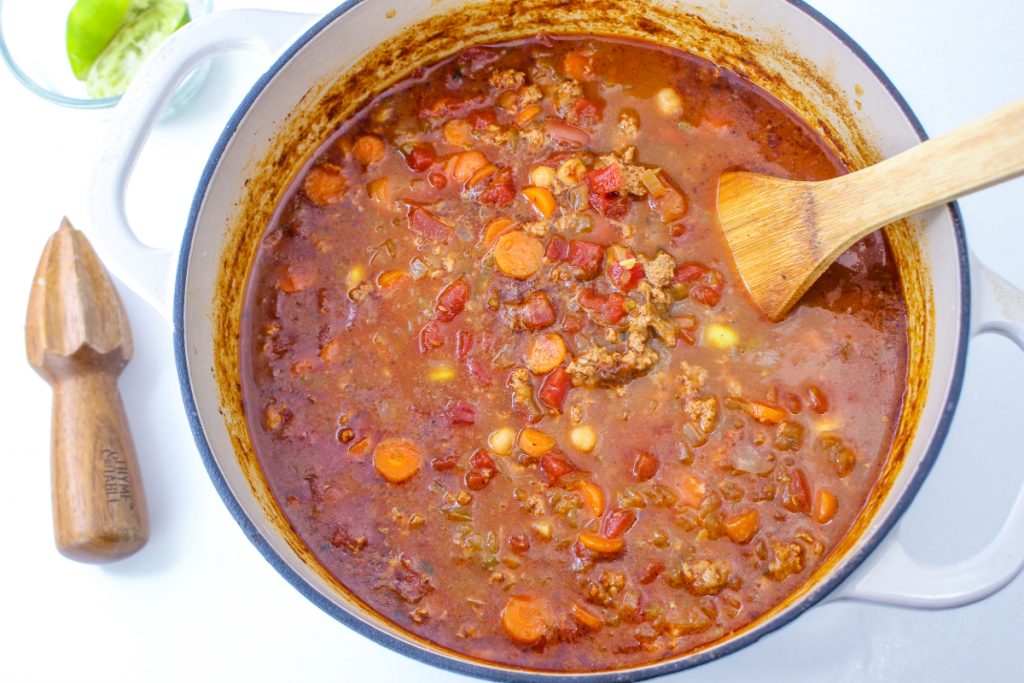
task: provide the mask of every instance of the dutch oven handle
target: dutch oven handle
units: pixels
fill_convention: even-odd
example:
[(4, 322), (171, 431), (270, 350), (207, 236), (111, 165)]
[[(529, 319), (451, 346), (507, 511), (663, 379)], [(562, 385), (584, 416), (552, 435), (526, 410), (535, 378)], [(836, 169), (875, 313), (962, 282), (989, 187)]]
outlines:
[(255, 49), (274, 55), (279, 53), (317, 18), (313, 15), (261, 10), (234, 10), (214, 13), (198, 18), (170, 36), (139, 72), (115, 108), (94, 174), (91, 191), (92, 228), (90, 239), (102, 259), (114, 275), (170, 321), (176, 251), (151, 247), (138, 239), (128, 223), (125, 206), (126, 189), (137, 160), (156, 122), (181, 83), (194, 69), (215, 56), (229, 51)]
[[(957, 607), (980, 601), (1006, 587), (1024, 568), (1024, 488), (1018, 494), (1000, 532), (984, 549), (969, 559), (949, 565), (925, 565), (913, 559), (899, 540), (899, 526), (890, 536), (886, 546), (874, 553), (864, 566), (830, 596), (830, 600), (855, 600), (896, 606), (939, 609)], [(1024, 351), (1024, 293), (984, 265), (972, 253), (970, 265), (973, 292), (971, 334), (995, 333), (1007, 337)]]

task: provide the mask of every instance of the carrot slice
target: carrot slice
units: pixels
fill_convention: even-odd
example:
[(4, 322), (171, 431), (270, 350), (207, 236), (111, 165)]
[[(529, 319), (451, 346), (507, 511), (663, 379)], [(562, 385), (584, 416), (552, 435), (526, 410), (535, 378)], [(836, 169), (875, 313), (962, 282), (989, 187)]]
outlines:
[(681, 486), (681, 502), (690, 507), (696, 509), (701, 507), (706, 489), (705, 485), (702, 481), (691, 474), (684, 474), (680, 480)]
[(487, 164), (476, 171), (466, 182), (466, 188), (473, 188), (480, 184), (499, 171), (498, 167), (493, 164)]
[(463, 152), (451, 157), (446, 166), (451, 177), (460, 182), (465, 182), (477, 171), (488, 164), (487, 158), (480, 152), (472, 149), (471, 151)]
[(503, 234), (498, 238), (493, 251), (496, 265), (503, 274), (516, 279), (525, 280), (537, 272), (543, 263), (544, 247), (540, 240), (530, 236), (522, 231), (513, 231)]
[(388, 198), (389, 183), (387, 177), (380, 177), (370, 181), (367, 185), (367, 193), (370, 199), (378, 203), (383, 204), (387, 202)]
[(743, 544), (751, 540), (758, 530), (760, 525), (759, 514), (756, 510), (752, 509), (728, 519), (724, 522), (726, 532), (730, 539), (737, 543)]
[(522, 190), (523, 195), (528, 199), (538, 213), (545, 218), (550, 218), (554, 213), (556, 206), (555, 200), (553, 195), (549, 189), (543, 187), (533, 186), (528, 186)]
[(352, 149), (353, 156), (360, 162), (365, 165), (369, 165), (383, 159), (385, 149), (383, 141), (375, 135), (362, 135), (356, 140)]
[(578, 537), (579, 541), (587, 548), (595, 552), (606, 554), (612, 554), (620, 552), (624, 547), (626, 541), (622, 538), (607, 538), (596, 534), (585, 532), (581, 532)]
[(339, 202), (344, 198), (348, 184), (341, 168), (335, 164), (323, 163), (310, 169), (303, 183), (303, 190), (307, 197), (316, 205), (323, 206)]
[(418, 446), (408, 439), (394, 437), (382, 440), (374, 451), (374, 464), (378, 472), (388, 481), (392, 483), (401, 483), (411, 478), (417, 473), (420, 466), (421, 457)]
[(525, 362), (529, 370), (536, 374), (545, 374), (557, 367), (563, 362), (567, 354), (567, 349), (565, 343), (559, 335), (554, 333), (546, 333), (532, 338), (526, 352)]
[(529, 455), (536, 457), (543, 455), (552, 449), (555, 444), (554, 440), (546, 434), (534, 428), (524, 428), (520, 434), (518, 440), (518, 444), (521, 450)]
[(573, 603), (569, 609), (573, 617), (579, 625), (589, 630), (596, 630), (601, 628), (604, 624), (600, 617), (578, 603)]
[(541, 113), (542, 109), (540, 105), (534, 104), (526, 107), (519, 112), (515, 117), (515, 123), (521, 127)]
[(838, 508), (838, 500), (836, 495), (828, 489), (822, 488), (816, 492), (813, 510), (813, 518), (820, 524), (825, 524), (832, 520), (836, 513)]
[(584, 480), (581, 480), (576, 484), (575, 489), (581, 496), (585, 505), (594, 517), (599, 517), (603, 514), (605, 507), (605, 497), (601, 488), (592, 482)]
[(499, 217), (492, 220), (484, 227), (482, 240), (485, 244), (490, 245), (502, 235), (512, 229), (515, 225), (515, 221), (508, 217)]
[(763, 424), (774, 425), (786, 420), (788, 416), (785, 411), (777, 407), (764, 403), (753, 401), (749, 401), (743, 409), (750, 417)]
[(382, 271), (376, 278), (376, 282), (379, 288), (385, 289), (394, 285), (407, 275), (406, 271), (399, 269)]
[(528, 645), (536, 644), (545, 636), (551, 617), (547, 607), (540, 601), (527, 596), (513, 596), (507, 602), (502, 612), (501, 617), (502, 626), (511, 639), (521, 644)]

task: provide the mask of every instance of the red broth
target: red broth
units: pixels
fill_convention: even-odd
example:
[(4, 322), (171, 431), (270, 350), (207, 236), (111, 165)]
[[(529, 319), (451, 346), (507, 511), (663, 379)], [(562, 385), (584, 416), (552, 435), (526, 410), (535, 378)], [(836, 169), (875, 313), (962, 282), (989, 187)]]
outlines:
[(741, 629), (797, 589), (851, 528), (881, 470), (899, 417), (906, 373), (906, 312), (896, 267), (883, 237), (873, 234), (844, 254), (785, 321), (775, 324), (756, 313), (738, 280), (713, 217), (717, 177), (726, 170), (742, 169), (797, 179), (824, 179), (844, 170), (821, 137), (770, 95), (726, 70), (682, 52), (612, 38), (545, 38), (470, 49), (418, 72), (376, 98), (331, 136), (288, 191), (259, 248), (249, 282), (241, 337), (242, 387), (252, 440), (272, 492), (295, 530), (326, 568), (366, 603), (405, 629), (455, 651), (494, 662), (559, 671), (586, 671), (639, 665), (686, 653)]

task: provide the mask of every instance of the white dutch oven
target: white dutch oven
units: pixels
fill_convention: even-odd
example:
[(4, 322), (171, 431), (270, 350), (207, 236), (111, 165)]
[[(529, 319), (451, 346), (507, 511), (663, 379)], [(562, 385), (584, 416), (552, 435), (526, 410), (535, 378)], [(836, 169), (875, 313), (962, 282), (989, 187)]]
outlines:
[[(200, 18), (171, 38), (134, 83), (118, 108), (94, 186), (94, 243), (114, 273), (173, 321), (180, 384), (196, 440), (213, 482), (245, 533), (279, 572), (315, 604), (356, 630), (400, 652), (451, 670), (502, 680), (572, 679), (617, 680), (644, 678), (698, 665), (748, 645), (820, 601), (850, 599), (904, 606), (946, 608), (977, 601), (1003, 588), (1024, 566), (1024, 491), (1017, 498), (997, 538), (974, 558), (951, 566), (921, 566), (893, 538), (878, 548), (918, 490), (940, 450), (959, 395), (969, 337), (986, 332), (1002, 333), (1024, 348), (1024, 296), (969, 255), (956, 205), (927, 212), (918, 222), (889, 229), (911, 305), (911, 373), (908, 404), (895, 451), (858, 528), (796, 595), (740, 632), (684, 657), (630, 670), (575, 675), (525, 671), (468, 659), (413, 637), (364, 607), (321, 569), (286, 524), (260, 477), (248, 440), (235, 379), (239, 303), (251, 252), (281, 191), (323, 137), (376, 88), (400, 77), (414, 63), (439, 58), (473, 41), (570, 30), (647, 37), (692, 51), (739, 71), (789, 103), (830, 138), (854, 168), (899, 152), (924, 139), (924, 132), (898, 92), (863, 51), (829, 21), (797, 0), (738, 0), (706, 4), (681, 0), (590, 2), (387, 0), (348, 1), (296, 37), (316, 20), (309, 16), (261, 11), (226, 12)], [(124, 195), (130, 172), (160, 111), (188, 72), (218, 52), (253, 47), (281, 55), (239, 106), (217, 144), (197, 190), (178, 261), (172, 296), (173, 254), (144, 247), (135, 237), (125, 218)]]

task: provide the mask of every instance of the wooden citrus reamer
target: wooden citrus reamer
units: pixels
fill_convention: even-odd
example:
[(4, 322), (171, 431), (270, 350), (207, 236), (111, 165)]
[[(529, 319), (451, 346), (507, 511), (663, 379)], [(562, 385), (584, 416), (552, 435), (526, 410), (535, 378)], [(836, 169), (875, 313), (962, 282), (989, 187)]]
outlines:
[(133, 352), (129, 323), (121, 301), (106, 272), (87, 240), (64, 219), (59, 230), (46, 243), (31, 290), (26, 323), (27, 360), (53, 387), (51, 467), (55, 541), (60, 552), (73, 560), (98, 563), (116, 560), (132, 554), (144, 545), (149, 534), (147, 513), (136, 456), (116, 380)]
[(1024, 173), (1024, 101), (1020, 101), (861, 171), (820, 182), (794, 181), (744, 172), (722, 174), (718, 192), (718, 218), (739, 272), (755, 304), (772, 320), (780, 320), (837, 257), (861, 238), (884, 225)]

